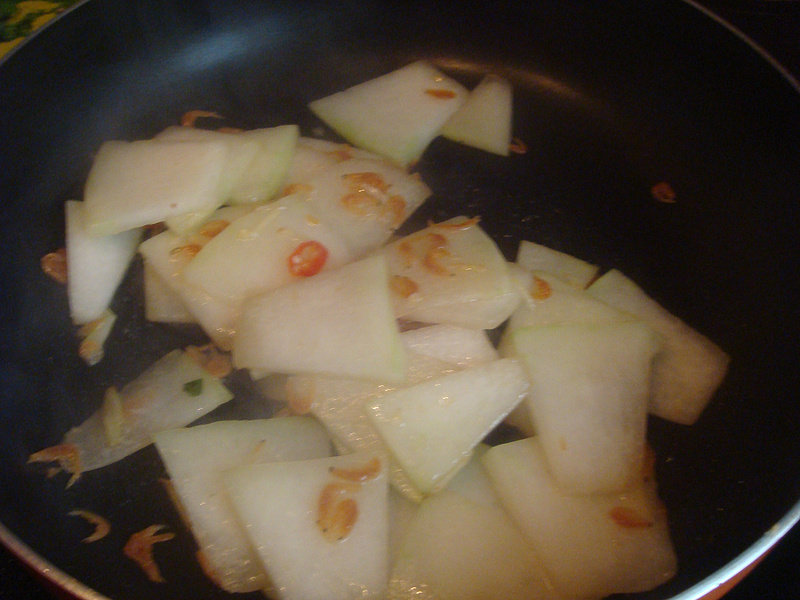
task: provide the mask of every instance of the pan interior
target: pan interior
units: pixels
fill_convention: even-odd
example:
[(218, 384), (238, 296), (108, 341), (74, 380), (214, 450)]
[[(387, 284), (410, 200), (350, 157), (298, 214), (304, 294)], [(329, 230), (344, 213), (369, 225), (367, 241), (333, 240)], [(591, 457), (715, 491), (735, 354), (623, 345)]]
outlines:
[[(668, 507), (680, 565), (679, 576), (662, 588), (636, 598), (666, 599), (724, 566), (768, 530), (800, 497), (796, 466), (800, 448), (796, 350), (798, 285), (792, 271), (797, 260), (795, 175), (800, 171), (800, 100), (790, 84), (738, 39), (687, 4), (651, 2), (592, 3), (543, 1), (527, 6), (499, 3), (481, 7), (457, 3), (209, 1), (173, 2), (105, 0), (82, 3), (10, 57), (0, 68), (0, 195), (4, 202), (2, 215), (0, 373), (0, 521), (35, 552), (100, 593), (115, 598), (227, 598), (206, 579), (194, 559), (194, 545), (158, 481), (165, 473), (152, 447), (101, 471), (88, 473), (71, 489), (24, 464), (29, 453), (52, 444), (99, 406), (104, 388), (129, 381), (167, 350), (204, 339), (196, 329), (159, 326), (143, 320), (140, 262), (134, 264), (113, 303), (120, 320), (101, 364), (89, 369), (78, 358), (64, 290), (40, 273), (39, 257), (63, 244), (63, 200), (79, 197), (94, 153), (104, 140), (149, 137), (197, 107), (221, 112), (231, 126), (250, 128), (298, 122), (304, 135), (318, 134), (321, 125), (305, 107), (307, 102), (423, 57), (471, 87), (488, 71), (510, 78), (515, 92), (514, 134), (529, 147), (525, 155), (500, 158), (436, 139), (417, 167), (435, 194), (407, 227), (460, 214), (476, 214), (510, 260), (520, 239), (530, 239), (626, 273), (673, 312), (719, 343), (733, 358), (730, 375), (698, 424), (689, 428), (651, 419), (650, 440), (657, 454), (661, 495)], [(129, 533), (160, 522), (179, 534), (157, 557), (168, 581), (155, 589), (120, 551)], [(238, 399), (214, 413), (213, 418), (247, 418), (261, 414), (251, 385), (243, 375), (232, 382)], [(82, 545), (83, 523), (65, 515), (77, 507), (108, 516), (113, 530), (103, 543)], [(655, 202), (649, 188), (661, 181), (668, 181), (679, 197), (673, 205)]]

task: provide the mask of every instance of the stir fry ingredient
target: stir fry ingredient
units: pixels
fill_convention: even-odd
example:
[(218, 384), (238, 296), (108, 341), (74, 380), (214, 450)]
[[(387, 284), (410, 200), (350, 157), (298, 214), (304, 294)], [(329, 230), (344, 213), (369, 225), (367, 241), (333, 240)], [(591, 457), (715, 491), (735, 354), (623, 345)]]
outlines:
[[(294, 124), (250, 131), (196, 129), (198, 118), (222, 119), (213, 111), (195, 110), (150, 140), (104, 143), (90, 172), (85, 202), (67, 202), (67, 252), (42, 261), (44, 272), (58, 273), (60, 263), (81, 266), (67, 281), (79, 278), (113, 250), (116, 258), (106, 272), (120, 278), (143, 229), (166, 224), (138, 246), (149, 282), (171, 309), (145, 308), (161, 321), (196, 322), (212, 342), (169, 352), (126, 385), (107, 388), (101, 408), (65, 435), (63, 443), (30, 455), (29, 462), (56, 462), (77, 480), (81, 472), (117, 462), (154, 441), (170, 479), (163, 483), (198, 545), (197, 560), (210, 579), (229, 592), (259, 591), (282, 600), (369, 598), (414, 599), (420, 589), (444, 600), (477, 597), (499, 600), (590, 598), (652, 589), (670, 579), (677, 567), (664, 509), (656, 491), (654, 454), (647, 444), (648, 413), (688, 425), (696, 420), (726, 373), (729, 358), (720, 348), (655, 302), (625, 276), (554, 249), (523, 240), (512, 263), (482, 227), (480, 216), (460, 215), (399, 236), (395, 233), (432, 193), (419, 175), (407, 171), (437, 134), (499, 155), (524, 154), (528, 146), (511, 135), (511, 85), (491, 75), (471, 91), (423, 61), (309, 104), (311, 111), (358, 147), (302, 137)], [(186, 426), (234, 397), (225, 384), (245, 373), (279, 405), (269, 418), (229, 421)], [(115, 281), (99, 306), (73, 302), (73, 317), (103, 308), (102, 317), (81, 327), (83, 358), (95, 365), (115, 318), (109, 309)], [(132, 535), (123, 549), (153, 583), (164, 582), (152, 546), (175, 537), (159, 523)], [(518, 429), (519, 438), (490, 448), (482, 443), (504, 420)], [(97, 526), (87, 543), (108, 534), (108, 523), (91, 512), (72, 511)], [(674, 202), (674, 193), (662, 184), (651, 191), (660, 201)], [(486, 332), (501, 327), (497, 347)]]
[(39, 462), (58, 462), (60, 469), (70, 473), (70, 477), (65, 487), (70, 488), (80, 477), (82, 472), (81, 459), (79, 449), (75, 445), (66, 443), (49, 447), (31, 454), (28, 459), (28, 463)]
[(126, 543), (123, 549), (124, 554), (139, 565), (150, 581), (157, 583), (163, 583), (165, 581), (153, 556), (153, 546), (157, 543), (168, 541), (175, 537), (175, 533), (157, 533), (166, 527), (165, 525), (151, 525), (143, 530), (133, 534)]
[(83, 518), (96, 528), (94, 532), (82, 540), (83, 543), (90, 543), (101, 540), (110, 532), (111, 528), (110, 524), (108, 520), (90, 511), (78, 509), (77, 510), (73, 510), (68, 513), (71, 516), (77, 516)]

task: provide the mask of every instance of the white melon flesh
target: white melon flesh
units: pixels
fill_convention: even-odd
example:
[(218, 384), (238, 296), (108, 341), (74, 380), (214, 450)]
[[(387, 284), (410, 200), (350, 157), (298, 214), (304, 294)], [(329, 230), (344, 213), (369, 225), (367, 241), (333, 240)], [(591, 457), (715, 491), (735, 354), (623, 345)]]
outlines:
[[(180, 126), (170, 126), (155, 136), (155, 140), (178, 142), (198, 142), (213, 141), (226, 145), (227, 152), (220, 183), (220, 196), (223, 202), (229, 201), (234, 189), (239, 183), (244, 172), (253, 160), (260, 146), (257, 141), (247, 138), (241, 134), (228, 133)], [(209, 207), (204, 210), (190, 212), (185, 214), (169, 217), (165, 222), (168, 228), (179, 235), (190, 233), (208, 218), (216, 207)]]
[(475, 222), (464, 217), (457, 217), (441, 223), (433, 225), (389, 244), (384, 250), (392, 278), (391, 283), (396, 316), (426, 323), (439, 323), (475, 329), (493, 329), (507, 319), (519, 302), (519, 296), (510, 275), (508, 265), (494, 242)]
[(301, 147), (328, 155), (337, 162), (352, 159), (384, 160), (383, 156), (347, 144), (314, 137), (301, 137), (298, 141), (298, 147)]
[(145, 263), (143, 271), (143, 283), (145, 310), (145, 316), (148, 321), (174, 323), (194, 323), (195, 319), (185, 306), (179, 295), (170, 288), (149, 264)]
[(482, 457), (491, 447), (483, 442), (476, 446), (469, 462), (447, 483), (446, 490), (450, 492), (455, 493), (469, 501), (476, 504), (492, 506), (499, 506), (499, 501), (489, 478), (482, 463)]
[(423, 501), (417, 511), (404, 539), (391, 573), (388, 599), (394, 600), (554, 600), (564, 598), (555, 592), (550, 581), (533, 549), (499, 506), (475, 503), (451, 491), (444, 491)]
[(290, 259), (303, 243), (320, 243), (328, 253), (321, 266), (322, 270), (342, 265), (352, 258), (338, 232), (321, 221), (302, 195), (292, 195), (267, 205), (259, 206), (244, 216), (233, 221), (228, 227), (207, 243), (186, 266), (181, 275), (188, 284), (199, 287), (212, 296), (231, 302), (237, 302), (302, 278), (292, 273)]
[(270, 372), (297, 373), (311, 373), (362, 378), (380, 382), (399, 382), (405, 377), (405, 353), (391, 308), (386, 264), (382, 256), (378, 255), (280, 287), (245, 301), (237, 326), (237, 334), (234, 341), (233, 358), (237, 367), (263, 369)]
[(68, 200), (65, 204), (67, 266), (67, 291), (71, 317), (75, 324), (84, 324), (99, 318), (110, 303), (117, 288), (128, 268), (137, 248), (142, 232), (137, 229), (104, 236), (93, 236), (88, 230), (86, 220), (85, 203)]
[(64, 443), (78, 446), (82, 469), (86, 471), (100, 468), (117, 461), (149, 445), (152, 441), (153, 434), (161, 430), (186, 426), (233, 397), (220, 380), (207, 372), (181, 350), (174, 350), (157, 361), (119, 391), (123, 417), (118, 435), (111, 445), (107, 439), (102, 410), (98, 410), (80, 425), (69, 430), (64, 437)]
[(566, 253), (558, 251), (543, 245), (523, 240), (519, 245), (515, 263), (529, 271), (543, 271), (556, 276), (580, 289), (586, 288), (595, 278), (599, 270), (597, 266)]
[(245, 131), (239, 135), (258, 144), (258, 151), (233, 188), (230, 195), (232, 204), (258, 203), (268, 201), (275, 197), (283, 185), (294, 153), (299, 135), (298, 125), (282, 125), (275, 127)]
[[(276, 596), (282, 600), (357, 600), (384, 597), (388, 575), (388, 489), (385, 469), (359, 482), (338, 476), (344, 470), (362, 470), (375, 464), (376, 457), (368, 453), (356, 453), (332, 458), (253, 465), (232, 470), (225, 478), (226, 487), (252, 545), (256, 549), (267, 572), (274, 583)], [(338, 513), (343, 516), (347, 505), (356, 509), (355, 519), (330, 518)], [(332, 521), (333, 527), (323, 530)], [(352, 524), (350, 531), (343, 525)]]
[(145, 261), (146, 268), (151, 268), (160, 278), (180, 299), (182, 303), (216, 345), (225, 350), (231, 350), (236, 321), (240, 309), (239, 304), (213, 297), (197, 286), (190, 285), (182, 279), (182, 272), (191, 259), (191, 254), (181, 250), (190, 244), (187, 236), (179, 236), (168, 230), (146, 240), (140, 245), (139, 250)]
[(469, 329), (447, 325), (432, 325), (403, 332), (402, 336), (407, 348), (416, 353), (456, 365), (462, 368), (498, 359), (497, 352), (488, 337), (484, 330)]
[(187, 142), (214, 141), (224, 144), (227, 148), (227, 154), (222, 174), (221, 189), (223, 200), (229, 200), (233, 191), (239, 184), (245, 171), (253, 161), (260, 148), (258, 141), (241, 133), (227, 133), (190, 127), (176, 126), (171, 126), (156, 135), (154, 139), (164, 141)]
[(225, 144), (214, 141), (180, 142), (153, 140), (142, 140), (133, 142), (113, 141), (105, 142), (100, 148), (90, 171), (85, 188), (85, 200), (88, 231), (93, 235), (107, 235), (162, 221), (170, 217), (212, 210), (222, 203), (221, 183), (228, 150)]
[(390, 392), (366, 405), (367, 414), (397, 461), (420, 491), (428, 493), (435, 489), (438, 483), (469, 455), (486, 434), (516, 406), (526, 392), (528, 385), (522, 367), (510, 358), (484, 364)]
[(525, 401), (554, 476), (563, 488), (579, 493), (612, 492), (626, 487), (640, 474), (644, 458), (647, 409), (652, 359), (660, 347), (660, 339), (648, 326), (638, 322), (607, 325), (566, 325), (524, 328), (513, 332), (511, 340), (515, 354), (525, 367), (531, 385)]
[[(306, 143), (309, 138), (301, 137), (298, 141), (284, 181), (284, 192), (291, 192), (292, 188), (303, 186), (323, 171), (346, 159), (332, 152), (321, 151)], [(342, 144), (343, 147), (350, 148), (350, 145)]]
[(607, 324), (635, 320), (636, 317), (598, 299), (551, 274), (539, 271), (530, 272), (517, 270), (516, 282), (522, 286), (525, 293), (523, 300), (512, 315), (508, 324), (507, 331), (530, 326), (542, 326), (560, 324)]
[(269, 588), (269, 582), (258, 558), (240, 525), (223, 483), (223, 473), (240, 466), (270, 462), (312, 459), (330, 456), (330, 440), (321, 425), (309, 417), (288, 417), (253, 421), (223, 421), (207, 425), (161, 431), (154, 436), (155, 444), (186, 513), (199, 548), (204, 554), (216, 583), (229, 592), (246, 592)]
[(389, 489), (389, 565), (393, 565), (400, 550), (404, 539), (414, 519), (417, 509), (419, 505), (402, 494), (393, 488)]
[(654, 365), (650, 410), (654, 415), (683, 424), (692, 424), (697, 420), (726, 375), (730, 357), (712, 341), (669, 312), (650, 297), (634, 282), (617, 270), (612, 270), (605, 274), (586, 290), (593, 296), (642, 319), (665, 338), (663, 348)]
[(324, 223), (338, 232), (344, 239), (353, 255), (359, 258), (387, 241), (395, 230), (418, 208), (431, 192), (419, 177), (413, 176), (383, 160), (349, 159), (324, 170), (307, 182), (308, 189), (307, 202), (311, 211)]
[(465, 102), (449, 119), (442, 128), (440, 133), (448, 139), (499, 155), (508, 156), (512, 137), (512, 88), (509, 81), (499, 76), (486, 75), (470, 93)]
[[(364, 407), (367, 402), (376, 399), (398, 387), (396, 384), (377, 383), (354, 379), (335, 377), (307, 376), (292, 376), (287, 380), (288, 400), (291, 409), (302, 411), (306, 409), (323, 423), (337, 444), (348, 451), (367, 450), (378, 453), (387, 459), (390, 481), (393, 486), (405, 496), (414, 501), (420, 501), (423, 495), (414, 485), (401, 467), (391, 458), (391, 454), (366, 414)], [(411, 385), (455, 371), (455, 365), (408, 351), (406, 377), (402, 385)], [(406, 338), (408, 331), (400, 335), (407, 349)]]
[(300, 137), (298, 141), (284, 181), (284, 192), (288, 188), (289, 192), (294, 187), (303, 187), (325, 170), (345, 161), (353, 159), (380, 160), (385, 162), (384, 157), (368, 152), (345, 143), (340, 143), (317, 138)]
[(616, 593), (635, 593), (652, 589), (670, 579), (676, 571), (676, 558), (669, 535), (665, 511), (655, 492), (654, 483), (640, 481), (618, 494), (596, 495), (572, 495), (559, 488), (547, 468), (544, 453), (534, 437), (493, 447), (483, 456), (483, 462), (504, 507), (531, 544), (560, 592), (571, 598), (597, 598)]
[(462, 85), (448, 77), (425, 61), (418, 61), (379, 77), (310, 103), (309, 108), (321, 119), (352, 144), (384, 156), (401, 165), (406, 165), (418, 159), (442, 126), (466, 99), (468, 92)]

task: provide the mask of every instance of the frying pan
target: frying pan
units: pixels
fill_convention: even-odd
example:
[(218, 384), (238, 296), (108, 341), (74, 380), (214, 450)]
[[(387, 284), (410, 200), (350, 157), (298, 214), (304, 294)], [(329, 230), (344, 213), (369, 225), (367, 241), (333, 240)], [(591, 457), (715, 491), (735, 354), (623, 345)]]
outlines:
[[(671, 582), (636, 599), (698, 598), (756, 559), (800, 518), (800, 375), (796, 366), (798, 323), (797, 175), (800, 171), (800, 96), (792, 83), (732, 34), (687, 3), (638, 0), (606, 2), (559, 1), (470, 3), (339, 0), (335, 3), (244, 0), (101, 0), (78, 4), (0, 66), (0, 185), (2, 236), (0, 258), (0, 539), (41, 574), (81, 598), (225, 599), (195, 564), (193, 541), (158, 483), (165, 472), (152, 446), (106, 469), (88, 473), (72, 488), (25, 463), (29, 453), (53, 444), (100, 405), (104, 388), (133, 378), (166, 350), (203, 340), (200, 331), (145, 322), (140, 289), (141, 263), (134, 262), (111, 307), (120, 317), (101, 364), (88, 368), (78, 357), (64, 289), (40, 273), (39, 257), (63, 244), (63, 200), (79, 197), (94, 152), (104, 140), (148, 138), (194, 108), (224, 113), (227, 125), (251, 128), (297, 122), (306, 136), (322, 127), (305, 107), (307, 102), (424, 57), (470, 86), (488, 71), (508, 76), (515, 89), (514, 134), (527, 143), (528, 153), (503, 159), (437, 139), (416, 166), (435, 193), (407, 228), (456, 214), (475, 213), (509, 259), (520, 239), (530, 239), (628, 274), (663, 305), (717, 342), (732, 356), (731, 372), (698, 423), (688, 428), (651, 418), (649, 437), (658, 457), (657, 473), (679, 559), (679, 572)], [(166, 523), (178, 536), (156, 554), (167, 583), (152, 585), (120, 551), (129, 534), (154, 523)], [(250, 381), (240, 374), (228, 381), (237, 397), (205, 420), (255, 417), (270, 408), (257, 401)], [(94, 511), (110, 519), (113, 530), (102, 543), (82, 545), (86, 523), (65, 515), (76, 507)], [(649, 188), (659, 181), (668, 181), (678, 194), (675, 204), (655, 202)]]

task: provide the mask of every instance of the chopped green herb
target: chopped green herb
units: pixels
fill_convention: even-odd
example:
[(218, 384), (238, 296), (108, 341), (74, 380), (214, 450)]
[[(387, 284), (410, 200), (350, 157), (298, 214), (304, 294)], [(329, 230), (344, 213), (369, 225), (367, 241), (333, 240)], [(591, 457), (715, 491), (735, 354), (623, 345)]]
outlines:
[(196, 379), (191, 381), (187, 382), (183, 385), (183, 391), (192, 396), (198, 396), (202, 393), (203, 383), (203, 379)]

